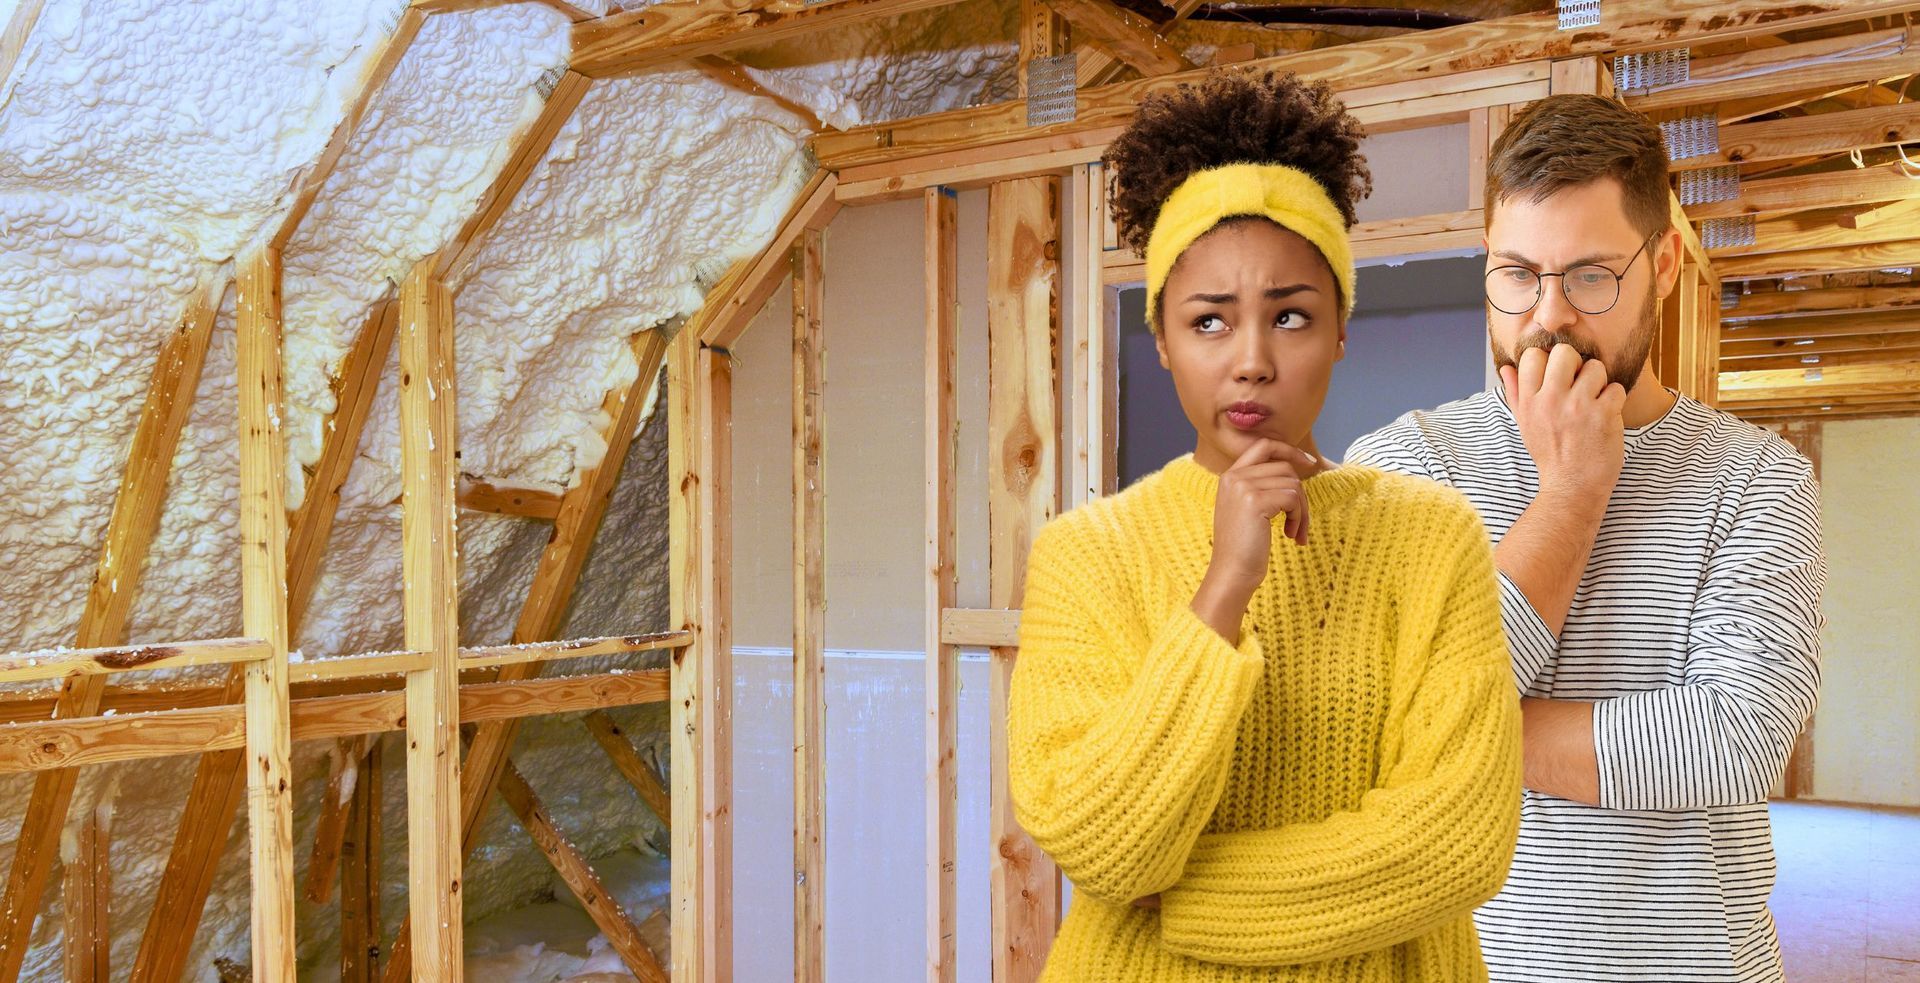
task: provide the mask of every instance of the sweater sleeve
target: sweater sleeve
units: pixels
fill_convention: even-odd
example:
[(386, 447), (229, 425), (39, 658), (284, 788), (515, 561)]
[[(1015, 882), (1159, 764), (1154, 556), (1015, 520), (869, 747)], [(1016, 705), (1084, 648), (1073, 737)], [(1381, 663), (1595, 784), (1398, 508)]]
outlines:
[(1191, 846), (1208, 821), (1223, 789), (1241, 716), (1254, 693), (1264, 665), (1257, 639), (1248, 632), (1236, 649), (1183, 604), (1143, 625), (1143, 612), (1117, 609), (1128, 594), (1102, 581), (1100, 548), (1082, 524), (1057, 522), (1043, 530), (1032, 551), (1023, 605), (1019, 651), (1010, 686), (1007, 725), (1009, 787), (1018, 823), (1073, 881), (1077, 891), (1119, 905), (1161, 891), (1177, 879)]
[(1356, 808), (1317, 822), (1201, 836), (1178, 883), (1162, 894), (1161, 939), (1167, 948), (1204, 961), (1243, 965), (1308, 963), (1374, 951), (1426, 934), (1490, 899), (1504, 882), (1515, 846), (1521, 807), (1520, 715), (1507, 661), (1490, 552), (1476, 521), (1457, 543), (1452, 572), (1433, 593), (1428, 635), (1413, 643), (1403, 619), (1402, 642), (1425, 649), (1401, 657), (1424, 659), (1425, 668), (1398, 724), (1389, 723), (1379, 786), (1364, 794)]
[(1797, 735), (1814, 706), (1819, 682), (1820, 600), (1827, 572), (1818, 529), (1819, 495), (1810, 464), (1797, 458), (1794, 465), (1757, 476), (1735, 515), (1731, 531), (1709, 559), (1689, 627), (1689, 649), (1681, 685), (1599, 701), (1594, 706), (1594, 742), (1599, 771), (1600, 806), (1613, 809), (1668, 810), (1763, 802), (1784, 770)]

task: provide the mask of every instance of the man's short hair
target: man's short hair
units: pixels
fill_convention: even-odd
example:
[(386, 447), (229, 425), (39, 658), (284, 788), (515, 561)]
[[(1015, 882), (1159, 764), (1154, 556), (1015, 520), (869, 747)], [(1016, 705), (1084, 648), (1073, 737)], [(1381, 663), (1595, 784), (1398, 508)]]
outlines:
[(1567, 188), (1581, 186), (1605, 177), (1615, 178), (1622, 186), (1626, 218), (1642, 235), (1651, 236), (1670, 227), (1668, 160), (1660, 130), (1644, 116), (1613, 100), (1590, 94), (1553, 95), (1534, 103), (1509, 123), (1492, 147), (1485, 184), (1485, 214), (1490, 222), (1495, 204), (1524, 193), (1535, 203)]

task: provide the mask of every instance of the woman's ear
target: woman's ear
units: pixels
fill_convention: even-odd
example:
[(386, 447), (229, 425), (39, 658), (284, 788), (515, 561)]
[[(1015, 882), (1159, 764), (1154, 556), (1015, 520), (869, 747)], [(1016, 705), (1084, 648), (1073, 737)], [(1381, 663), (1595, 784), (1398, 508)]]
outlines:
[(1164, 327), (1160, 329), (1153, 331), (1154, 341), (1159, 363), (1163, 369), (1171, 371), (1170, 361), (1168, 357)]
[(1343, 314), (1338, 321), (1338, 341), (1335, 361), (1336, 363), (1344, 359), (1346, 352), (1347, 328), (1347, 317)]

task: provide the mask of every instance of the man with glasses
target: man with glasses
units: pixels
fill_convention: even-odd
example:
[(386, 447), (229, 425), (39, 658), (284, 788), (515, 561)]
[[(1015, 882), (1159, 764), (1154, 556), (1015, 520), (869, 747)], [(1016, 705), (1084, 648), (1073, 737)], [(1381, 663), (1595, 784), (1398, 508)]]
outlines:
[(1352, 445), (1348, 461), (1429, 477), (1457, 487), (1473, 501), (1495, 542), (1504, 621), (1523, 710), (1525, 800), (1520, 841), (1505, 889), (1475, 915), (1493, 981), (1780, 981), (1784, 976), (1767, 901), (1775, 875), (1766, 800), (1816, 699), (1824, 563), (1818, 532), (1818, 495), (1810, 464), (1779, 438), (1662, 386), (1648, 357), (1659, 323), (1657, 303), (1676, 283), (1682, 244), (1670, 223), (1667, 161), (1657, 127), (1616, 102), (1595, 96), (1550, 96), (1519, 115), (1492, 148), (1486, 182), (1488, 327), (1500, 384), (1432, 411), (1411, 413)]

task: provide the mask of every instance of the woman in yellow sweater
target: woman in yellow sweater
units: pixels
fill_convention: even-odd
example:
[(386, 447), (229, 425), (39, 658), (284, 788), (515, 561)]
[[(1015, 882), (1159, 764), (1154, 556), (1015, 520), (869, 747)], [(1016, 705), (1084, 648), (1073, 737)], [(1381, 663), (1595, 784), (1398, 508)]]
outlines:
[(1049, 954), (1042, 981), (1462, 981), (1487, 979), (1469, 912), (1503, 884), (1516, 838), (1520, 806), (1519, 712), (1502, 633), (1489, 543), (1476, 514), (1460, 494), (1430, 482), (1324, 461), (1311, 437), (1352, 307), (1354, 275), (1347, 231), (1371, 180), (1357, 150), (1360, 127), (1322, 86), (1281, 77), (1216, 74), (1199, 86), (1148, 99), (1106, 156), (1118, 180), (1111, 200), (1124, 237), (1147, 256), (1149, 316), (1185, 415), (1198, 433), (1195, 450), (1117, 495), (1082, 506), (1044, 527), (1032, 549), (1008, 719), (1010, 785), (1018, 820), (1074, 883), (1070, 912)]

